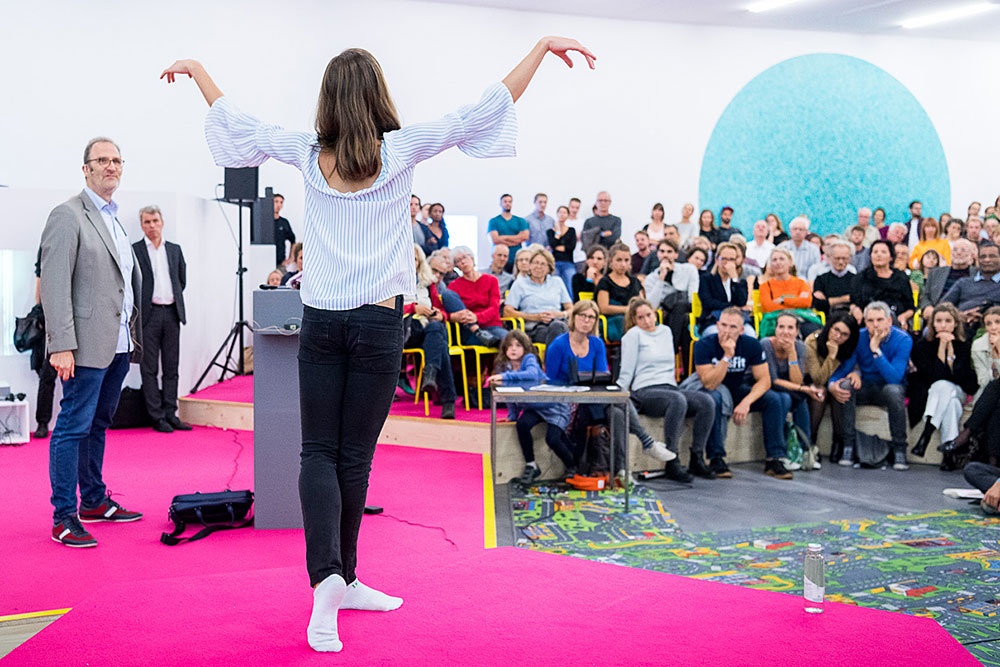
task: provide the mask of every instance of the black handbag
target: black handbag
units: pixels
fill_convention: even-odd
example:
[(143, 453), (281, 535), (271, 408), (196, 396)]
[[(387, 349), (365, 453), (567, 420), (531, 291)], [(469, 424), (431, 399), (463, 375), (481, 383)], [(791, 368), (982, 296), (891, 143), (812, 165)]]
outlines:
[[(173, 498), (169, 510), (169, 517), (174, 526), (173, 532), (161, 534), (160, 541), (169, 546), (199, 540), (216, 531), (238, 529), (252, 526), (254, 521), (252, 514), (244, 521), (250, 512), (254, 499), (253, 491), (227, 491), (220, 492), (178, 495)], [(188, 524), (199, 524), (204, 527), (194, 535), (187, 538), (177, 537), (184, 532)]]
[(45, 330), (43, 310), (41, 304), (36, 304), (24, 318), (15, 318), (15, 329), (13, 339), (15, 349), (19, 352), (26, 352), (44, 342)]

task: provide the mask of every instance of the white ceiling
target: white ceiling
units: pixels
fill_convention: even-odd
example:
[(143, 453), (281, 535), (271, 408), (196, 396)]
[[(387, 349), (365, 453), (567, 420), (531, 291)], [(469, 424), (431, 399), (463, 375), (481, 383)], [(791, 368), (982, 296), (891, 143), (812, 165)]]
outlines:
[(791, 5), (760, 13), (751, 13), (745, 8), (756, 0), (430, 0), (441, 3), (621, 19), (750, 28), (802, 30), (992, 41), (1000, 41), (1000, 8), (975, 16), (918, 29), (904, 29), (900, 27), (902, 21), (945, 10), (977, 3), (983, 0), (801, 0)]

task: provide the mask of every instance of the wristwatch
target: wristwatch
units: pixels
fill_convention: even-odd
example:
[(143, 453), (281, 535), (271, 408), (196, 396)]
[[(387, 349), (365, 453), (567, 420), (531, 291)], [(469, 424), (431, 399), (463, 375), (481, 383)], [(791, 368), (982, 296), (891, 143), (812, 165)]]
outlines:
[(726, 362), (727, 364), (731, 364), (732, 360), (730, 357), (725, 356), (719, 361), (722, 362)]

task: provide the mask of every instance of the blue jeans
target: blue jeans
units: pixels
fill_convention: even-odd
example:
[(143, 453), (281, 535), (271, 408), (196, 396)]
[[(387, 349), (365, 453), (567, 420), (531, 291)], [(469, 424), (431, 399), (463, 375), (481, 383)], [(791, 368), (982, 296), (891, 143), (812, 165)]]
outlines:
[[(751, 405), (750, 412), (762, 412), (762, 417), (766, 457), (772, 459), (786, 456), (787, 450), (784, 432), (785, 417), (788, 413), (788, 408), (780, 393), (769, 389)], [(722, 401), (720, 393), (713, 390), (708, 392), (715, 402), (715, 423), (706, 446), (706, 454), (709, 459), (725, 457), (726, 419), (722, 413)], [(734, 408), (749, 394), (752, 385), (743, 385), (732, 393)], [(808, 412), (806, 412), (806, 424), (808, 424)]]
[(76, 367), (74, 377), (62, 381), (63, 395), (60, 405), (61, 410), (50, 438), (49, 472), (52, 490), (53, 517), (56, 524), (65, 518), (76, 515), (78, 510), (76, 488), (80, 488), (80, 505), (87, 508), (97, 507), (105, 500), (106, 490), (102, 477), (106, 430), (110, 424), (117, 408), (124, 379), (129, 369), (129, 353), (118, 353), (107, 368)]
[(564, 282), (568, 292), (571, 296), (573, 294), (572, 287), (572, 278), (577, 273), (575, 264), (574, 262), (560, 261), (556, 261), (556, 273)]
[[(426, 365), (434, 367), (437, 371), (438, 397), (444, 402), (454, 402), (456, 398), (456, 391), (447, 341), (446, 325), (442, 322), (430, 320), (423, 325), (422, 340), (419, 344), (424, 351)], [(411, 334), (411, 340), (417, 339), (418, 334)]]
[(439, 294), (446, 312), (450, 314), (465, 309), (465, 306), (458, 294), (448, 289), (444, 289)]
[[(459, 326), (463, 345), (481, 345), (475, 335), (465, 324)], [(480, 331), (487, 331), (493, 334), (502, 340), (507, 334), (508, 330), (501, 326), (492, 326), (486, 327), (480, 326)]]
[(349, 583), (354, 582), (357, 559), (357, 542), (376, 442), (389, 412), (399, 373), (403, 343), (402, 302), (400, 297), (396, 310), (372, 304), (345, 311), (320, 310), (305, 305), (299, 340), (298, 362), (302, 443), (299, 488), (306, 545), (306, 563), (311, 585), (316, 585), (331, 575), (339, 574)]
[[(783, 414), (791, 414), (794, 424), (800, 429), (802, 433), (809, 437), (810, 433), (811, 424), (808, 398), (803, 394), (799, 392), (792, 392), (776, 391), (782, 403)], [(801, 443), (803, 450), (808, 448), (812, 444), (808, 442)], [(787, 441), (781, 440), (785, 443), (787, 452)]]

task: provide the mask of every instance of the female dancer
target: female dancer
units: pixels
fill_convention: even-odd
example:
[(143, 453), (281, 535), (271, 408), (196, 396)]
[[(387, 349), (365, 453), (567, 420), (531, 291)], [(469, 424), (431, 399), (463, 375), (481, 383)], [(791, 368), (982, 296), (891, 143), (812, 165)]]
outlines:
[(331, 60), (322, 79), (314, 132), (288, 132), (243, 113), (224, 95), (197, 60), (179, 60), (162, 72), (170, 83), (179, 75), (193, 77), (210, 108), (205, 133), (216, 163), (228, 167), (258, 166), (271, 157), (301, 169), (305, 184), (305, 244), (311, 250), (309, 271), (304, 274), (301, 289), (304, 310), (299, 349), (300, 401), (303, 443), (299, 486), (305, 528), (307, 564), (315, 600), (307, 631), (308, 644), (318, 651), (341, 651), (336, 619), (338, 608), (393, 609), (403, 602), (365, 586), (356, 580), (357, 540), (376, 440), (389, 411), (402, 357), (402, 295), (413, 293), (412, 236), (408, 215), (414, 166), (453, 146), (474, 157), (513, 156), (516, 131), (514, 104), (523, 93), (546, 54), (552, 52), (572, 66), (570, 51), (581, 52), (593, 69), (595, 56), (573, 39), (546, 36), (502, 81), (488, 88), (481, 100), (437, 121), (401, 127), (379, 63), (363, 49), (348, 49)]

